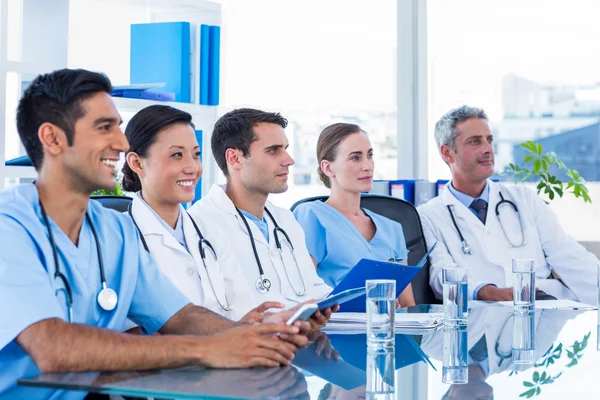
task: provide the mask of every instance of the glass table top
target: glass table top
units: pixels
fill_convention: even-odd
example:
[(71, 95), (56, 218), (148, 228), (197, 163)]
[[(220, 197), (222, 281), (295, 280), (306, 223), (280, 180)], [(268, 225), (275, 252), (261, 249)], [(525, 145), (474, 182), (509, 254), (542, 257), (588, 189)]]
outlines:
[[(114, 395), (165, 398), (253, 398), (344, 399), (374, 398), (421, 399), (587, 398), (600, 389), (600, 354), (597, 350), (598, 311), (538, 309), (533, 317), (535, 350), (535, 363), (528, 365), (515, 365), (511, 359), (513, 336), (512, 307), (473, 302), (466, 331), (468, 358), (468, 384), (442, 384), (442, 362), (444, 350), (444, 328), (433, 330), (418, 335), (396, 334), (393, 351), (384, 355), (367, 352), (366, 335), (319, 332), (313, 333), (309, 346), (298, 353), (292, 367), (221, 370), (198, 367), (153, 371), (106, 373), (44, 374), (19, 380), (23, 398), (30, 398), (27, 391), (36, 397), (47, 396), (53, 390), (61, 389), (66, 398), (83, 398), (87, 391)], [(366, 391), (368, 380), (387, 384), (387, 391), (374, 396)], [(441, 312), (441, 306), (416, 306), (408, 312)]]

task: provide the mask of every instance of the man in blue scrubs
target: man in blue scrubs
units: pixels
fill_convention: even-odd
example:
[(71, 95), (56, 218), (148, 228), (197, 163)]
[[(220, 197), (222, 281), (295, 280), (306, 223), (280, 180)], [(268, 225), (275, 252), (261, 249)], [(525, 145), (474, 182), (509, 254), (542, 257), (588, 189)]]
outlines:
[[(0, 398), (83, 398), (85, 393), (16, 387), (16, 380), (22, 377), (32, 377), (42, 372), (63, 372), (153, 369), (199, 364), (215, 367), (240, 367), (288, 365), (298, 348), (306, 344), (307, 322), (288, 327), (283, 323), (287, 315), (282, 313), (266, 318), (262, 325), (242, 326), (192, 304), (159, 272), (149, 254), (141, 246), (138, 234), (129, 217), (103, 207), (88, 198), (94, 190), (115, 188), (116, 162), (129, 145), (119, 127), (121, 119), (110, 96), (111, 84), (106, 76), (88, 71), (67, 69), (36, 77), (20, 101), (17, 116), (17, 127), (22, 142), (39, 175), (35, 184), (24, 184), (0, 193), (0, 314)], [(138, 324), (150, 336), (132, 335), (119, 332), (128, 317)], [(97, 300), (103, 286), (114, 290), (119, 299), (113, 304)]]

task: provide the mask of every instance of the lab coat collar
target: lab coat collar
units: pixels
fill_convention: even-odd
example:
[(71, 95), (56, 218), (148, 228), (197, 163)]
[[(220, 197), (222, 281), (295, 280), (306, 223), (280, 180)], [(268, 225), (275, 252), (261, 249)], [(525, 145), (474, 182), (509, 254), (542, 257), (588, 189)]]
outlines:
[[(231, 200), (227, 195), (225, 191), (226, 189), (226, 185), (221, 185), (213, 184), (207, 196), (215, 205), (219, 209), (224, 212), (234, 216), (238, 222), (239, 228), (244, 233), (249, 236), (245, 225), (238, 213), (235, 206)], [(260, 230), (253, 222), (247, 219), (248, 224), (251, 230), (255, 241), (263, 244), (269, 247), (269, 244)], [(266, 217), (270, 233), (274, 227), (270, 218)], [(273, 205), (267, 202), (266, 206), (273, 214)]]
[[(172, 233), (166, 230), (165, 228), (150, 209), (138, 196), (134, 196), (132, 204), (132, 213), (139, 228), (145, 236), (148, 235), (160, 235), (164, 245), (176, 250), (189, 254), (181, 244), (177, 240)], [(191, 221), (185, 221), (187, 216), (183, 213), (183, 226), (187, 244), (190, 246), (189, 240), (190, 236), (190, 228), (195, 231), (191, 225)], [(186, 212), (180, 204), (180, 213)], [(198, 234), (191, 236), (195, 238)]]
[[(476, 226), (483, 226), (477, 217), (461, 201), (456, 198), (448, 188), (451, 182), (448, 182), (445, 186), (441, 196), (443, 207), (451, 206), (453, 214), (456, 218), (470, 220)], [(489, 189), (489, 199), (486, 222), (490, 220), (494, 212), (493, 209), (495, 204), (497, 204), (499, 197), (499, 186), (494, 182), (488, 179)]]

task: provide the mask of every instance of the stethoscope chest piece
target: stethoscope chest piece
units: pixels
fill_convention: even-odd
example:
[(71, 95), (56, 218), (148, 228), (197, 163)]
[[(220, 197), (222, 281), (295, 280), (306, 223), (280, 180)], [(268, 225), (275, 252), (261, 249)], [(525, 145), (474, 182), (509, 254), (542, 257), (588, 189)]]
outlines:
[(114, 290), (105, 286), (99, 293), (97, 297), (98, 303), (103, 310), (108, 311), (112, 311), (116, 307), (118, 300), (118, 296)]
[(259, 276), (261, 277), (257, 278), (255, 286), (259, 293), (263, 294), (266, 293), (270, 290), (271, 286), (271, 281), (267, 278), (263, 278), (263, 276)]

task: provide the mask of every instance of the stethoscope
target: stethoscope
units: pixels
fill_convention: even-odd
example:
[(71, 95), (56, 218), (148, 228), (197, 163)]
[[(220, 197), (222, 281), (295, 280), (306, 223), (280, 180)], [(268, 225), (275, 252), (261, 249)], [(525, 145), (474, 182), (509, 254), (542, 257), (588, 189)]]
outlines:
[[(73, 322), (73, 294), (69, 283), (66, 277), (60, 270), (56, 245), (47, 215), (41, 201), (39, 203), (43, 219), (48, 232), (53, 254), (55, 268), (54, 279), (62, 282), (64, 288), (55, 289), (55, 295), (57, 296), (64, 291), (67, 305), (68, 322)], [(102, 256), (100, 248), (98, 236), (90, 217), (86, 211), (85, 218), (89, 225), (93, 235), (96, 247), (98, 258), (102, 288), (97, 296), (97, 303), (104, 311), (112, 311), (116, 306), (118, 301), (118, 297), (115, 291), (107, 286)]]
[[(226, 293), (224, 293), (225, 300), (224, 303), (220, 300), (214, 287), (206, 261), (207, 252), (211, 254), (215, 264), (218, 269), (218, 262), (216, 253), (212, 245), (202, 234), (194, 219), (186, 212), (195, 230), (199, 237), (199, 242), (198, 246), (204, 268), (208, 277), (209, 284), (220, 307), (225, 311), (231, 311), (234, 309), (230, 304)], [(132, 213), (132, 204), (130, 203), (128, 207), (128, 213), (139, 233), (143, 245), (146, 251), (150, 252), (149, 248), (145, 240), (144, 236), (135, 219)]]
[[(518, 209), (515, 203), (509, 200), (505, 200), (501, 192), (499, 193), (501, 201), (496, 204), (495, 210), (495, 214), (498, 219), (501, 228), (505, 237), (511, 246), (515, 248), (523, 246), (525, 243), (525, 237), (522, 223)], [(508, 236), (505, 230), (504, 226), (500, 217), (500, 207), (504, 204), (508, 206), (513, 209), (518, 219), (522, 238), (521, 242), (518, 244), (513, 243)], [(468, 243), (464, 237), (456, 222), (451, 206), (447, 205), (448, 210), (455, 228), (456, 229), (462, 244), (462, 252), (466, 255), (471, 255), (472, 251)]]
[[(283, 268), (287, 279), (294, 292), (299, 296), (303, 296), (307, 293), (305, 282), (295, 255), (295, 251), (292, 243), (288, 235), (283, 228), (279, 226), (270, 211), (265, 207), (265, 211), (274, 224), (273, 234), (281, 262)], [(254, 255), (259, 271), (259, 276), (255, 282), (255, 286), (258, 292), (262, 294), (266, 293), (271, 289), (272, 285), (271, 281), (267, 278), (265, 276), (252, 232), (246, 218), (240, 210), (236, 206), (236, 210), (240, 216), (247, 230), (250, 240)], [(292, 283), (283, 259), (283, 255), (282, 242), (279, 238), (278, 234), (282, 234), (290, 250), (296, 269), (301, 280), (302, 287), (301, 291), (297, 290)]]

